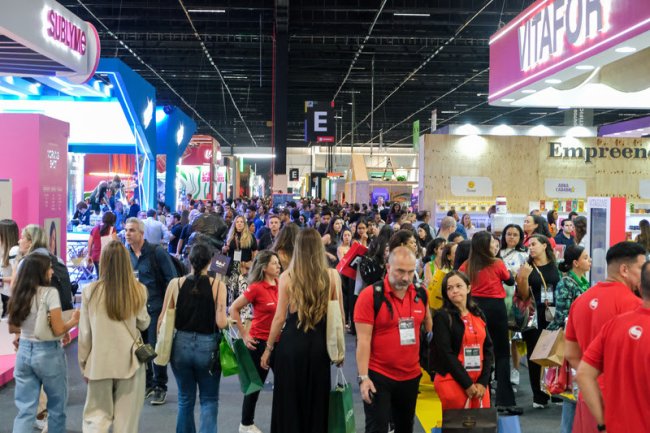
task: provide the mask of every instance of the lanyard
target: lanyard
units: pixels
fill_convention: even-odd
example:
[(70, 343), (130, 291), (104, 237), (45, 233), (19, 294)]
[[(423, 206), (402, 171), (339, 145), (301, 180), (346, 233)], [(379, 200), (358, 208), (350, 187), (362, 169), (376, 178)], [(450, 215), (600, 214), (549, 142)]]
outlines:
[(474, 321), (472, 317), (470, 317), (472, 313), (468, 313), (466, 316), (462, 317), (461, 318), (465, 325), (466, 331), (465, 330), (465, 335), (467, 335), (467, 329), (474, 337), (474, 343), (479, 346), (478, 336), (478, 332), (475, 330), (474, 325)]

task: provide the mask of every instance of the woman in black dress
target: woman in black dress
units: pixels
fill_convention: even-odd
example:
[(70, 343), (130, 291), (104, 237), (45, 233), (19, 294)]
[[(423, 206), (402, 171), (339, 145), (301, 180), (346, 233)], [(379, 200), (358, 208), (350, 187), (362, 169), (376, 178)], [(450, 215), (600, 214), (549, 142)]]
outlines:
[(293, 257), (288, 269), (280, 276), (278, 304), (267, 342), (275, 342), (280, 334), (280, 340), (275, 346), (268, 343), (261, 361), (261, 366), (268, 369), (270, 356), (275, 347), (274, 366), (274, 384), (271, 429), (271, 433), (326, 433), (328, 426), (328, 408), (330, 387), (330, 362), (326, 345), (327, 306), (330, 299), (338, 299), (343, 316), (342, 296), (336, 271), (328, 268), (323, 246), (318, 232), (313, 229), (304, 229), (297, 235)]

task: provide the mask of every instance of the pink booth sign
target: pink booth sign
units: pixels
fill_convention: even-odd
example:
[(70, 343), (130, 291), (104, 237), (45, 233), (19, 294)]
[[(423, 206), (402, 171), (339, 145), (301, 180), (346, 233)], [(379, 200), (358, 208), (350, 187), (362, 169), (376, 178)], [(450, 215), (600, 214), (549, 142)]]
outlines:
[(69, 127), (67, 123), (37, 114), (0, 114), (0, 142), (3, 152), (0, 162), (0, 178), (12, 178), (12, 217), (17, 223), (20, 230), (28, 224), (38, 224), (44, 228), (50, 242), (50, 250), (61, 258), (65, 259), (66, 234), (67, 180), (68, 171), (67, 154)]
[(626, 41), (650, 32), (650, 0), (539, 0), (491, 37), (490, 42), (489, 102), (494, 103), (514, 92), (533, 83), (538, 82), (600, 54)]

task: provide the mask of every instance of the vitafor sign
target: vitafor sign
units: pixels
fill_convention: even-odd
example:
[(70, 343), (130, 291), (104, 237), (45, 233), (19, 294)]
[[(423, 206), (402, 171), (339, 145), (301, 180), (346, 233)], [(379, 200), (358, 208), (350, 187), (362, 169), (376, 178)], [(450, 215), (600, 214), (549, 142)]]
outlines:
[(628, 147), (621, 148), (619, 147), (597, 146), (586, 146), (578, 145), (568, 146), (559, 141), (557, 142), (549, 142), (549, 158), (566, 159), (582, 159), (586, 163), (591, 163), (596, 159), (601, 159), (608, 158), (617, 159), (621, 158), (628, 159), (648, 159), (648, 149), (641, 147), (632, 148)]
[(561, 54), (566, 50), (570, 50), (583, 45), (586, 40), (607, 31), (607, 25), (610, 8), (610, 0), (556, 0), (542, 8), (528, 20), (524, 21), (518, 29), (520, 67), (523, 72), (545, 63), (554, 56)]

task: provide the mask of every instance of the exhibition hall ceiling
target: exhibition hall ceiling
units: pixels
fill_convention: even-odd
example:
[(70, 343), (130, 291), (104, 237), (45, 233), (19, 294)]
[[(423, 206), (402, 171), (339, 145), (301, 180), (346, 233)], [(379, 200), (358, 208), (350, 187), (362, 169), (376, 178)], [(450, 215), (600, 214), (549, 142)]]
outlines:
[[(564, 125), (565, 112), (559, 109), (493, 107), (488, 104), (489, 37), (531, 4), (532, 0), (151, 0), (59, 0), (73, 12), (94, 24), (100, 35), (103, 57), (119, 57), (158, 89), (158, 105), (176, 105), (196, 120), (199, 132), (215, 136), (223, 145), (246, 146), (270, 146), (272, 137), (273, 45), (276, 3), (288, 3), (289, 66), (288, 85), (288, 146), (304, 146), (304, 101), (335, 101), (338, 143), (350, 145), (353, 127), (355, 146), (382, 140), (385, 145), (410, 146), (413, 121), (419, 120), (421, 132), (431, 127), (431, 110), (437, 109), (438, 127), (453, 123), (540, 125)], [(594, 124), (600, 125), (646, 114), (649, 110), (594, 110)]]

